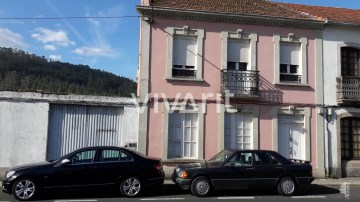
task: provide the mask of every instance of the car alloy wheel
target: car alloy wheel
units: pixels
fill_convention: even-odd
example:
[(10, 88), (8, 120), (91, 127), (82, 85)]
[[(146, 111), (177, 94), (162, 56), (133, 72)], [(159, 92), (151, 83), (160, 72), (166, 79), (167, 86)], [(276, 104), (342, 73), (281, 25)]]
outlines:
[(121, 184), (121, 192), (123, 196), (130, 197), (135, 197), (140, 193), (141, 189), (141, 183), (139, 179), (135, 177), (127, 177), (129, 178), (125, 178)]
[(278, 186), (278, 192), (282, 195), (289, 196), (294, 194), (296, 187), (296, 185), (293, 179), (289, 177), (286, 177), (282, 179), (281, 180)]
[(210, 188), (211, 190), (210, 184), (208, 179), (204, 177), (198, 177), (194, 179), (191, 185), (191, 191), (193, 195), (200, 197), (207, 196), (210, 192)]
[(13, 193), (16, 199), (25, 201), (26, 200), (30, 200), (33, 198), (34, 198), (36, 190), (36, 186), (33, 180), (29, 179), (25, 178), (27, 179), (21, 179), (14, 183), (13, 189)]

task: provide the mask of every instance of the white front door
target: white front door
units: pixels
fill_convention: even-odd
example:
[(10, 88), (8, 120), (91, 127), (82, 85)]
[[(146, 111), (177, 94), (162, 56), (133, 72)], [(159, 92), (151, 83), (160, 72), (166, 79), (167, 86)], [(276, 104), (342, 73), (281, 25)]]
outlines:
[(303, 155), (302, 157), (303, 142), (302, 144), (303, 128), (303, 124), (291, 124), (290, 129), (290, 159), (297, 159), (304, 160)]
[(288, 117), (281, 117), (284, 119), (279, 119), (279, 126), (278, 131), (279, 129), (278, 142), (278, 152), (285, 157), (291, 159), (305, 160), (305, 153), (304, 134), (303, 130), (304, 124), (302, 123), (298, 123), (297, 120), (301, 120), (301, 118), (296, 120), (292, 118)]

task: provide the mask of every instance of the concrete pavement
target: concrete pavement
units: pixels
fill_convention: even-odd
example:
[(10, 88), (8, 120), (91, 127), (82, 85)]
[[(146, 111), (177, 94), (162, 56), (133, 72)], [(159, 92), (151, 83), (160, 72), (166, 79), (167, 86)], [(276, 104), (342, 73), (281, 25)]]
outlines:
[(352, 185), (355, 185), (360, 186), (360, 178), (352, 177), (354, 178), (340, 178), (336, 179), (332, 178), (322, 179), (315, 179), (313, 183), (311, 184), (324, 185), (343, 185), (345, 183)]

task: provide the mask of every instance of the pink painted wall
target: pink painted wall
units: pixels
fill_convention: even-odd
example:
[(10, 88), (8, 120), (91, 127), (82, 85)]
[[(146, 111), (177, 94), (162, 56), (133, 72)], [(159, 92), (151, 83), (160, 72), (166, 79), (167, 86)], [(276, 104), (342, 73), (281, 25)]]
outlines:
[[(292, 103), (315, 104), (315, 32), (311, 30), (306, 30), (275, 27), (204, 22), (172, 20), (155, 18), (152, 28), (151, 47), (150, 93), (165, 93), (168, 98), (174, 98), (177, 93), (181, 93), (183, 98), (187, 93), (191, 93), (195, 98), (200, 99), (202, 93), (220, 93), (221, 72), (221, 31), (235, 31), (240, 28), (245, 32), (255, 32), (258, 34), (257, 53), (257, 67), (260, 72), (261, 78), (260, 84), (261, 96), (262, 101), (273, 102)], [(167, 40), (166, 27), (182, 27), (186, 25), (194, 29), (204, 29), (205, 33), (204, 42), (204, 47), (203, 74), (204, 82), (175, 81), (169, 81), (165, 79), (167, 66)], [(278, 86), (274, 86), (274, 51), (273, 34), (286, 35), (293, 32), (295, 36), (306, 36), (308, 39), (308, 82), (311, 87)], [(215, 104), (207, 104), (207, 113), (204, 120), (205, 144), (205, 159), (209, 158), (218, 152), (219, 144), (218, 140), (219, 128), (219, 117), (216, 111)], [(148, 155), (162, 157), (162, 130), (163, 124), (162, 113), (155, 114), (150, 107), (149, 120), (149, 128), (148, 133), (149, 137), (148, 148)], [(259, 144), (261, 149), (272, 149), (272, 125), (271, 106), (260, 106), (259, 127)], [(311, 118), (311, 138), (312, 160), (315, 160), (316, 138), (316, 125), (315, 118)], [(312, 110), (312, 117), (316, 117), (316, 111)]]

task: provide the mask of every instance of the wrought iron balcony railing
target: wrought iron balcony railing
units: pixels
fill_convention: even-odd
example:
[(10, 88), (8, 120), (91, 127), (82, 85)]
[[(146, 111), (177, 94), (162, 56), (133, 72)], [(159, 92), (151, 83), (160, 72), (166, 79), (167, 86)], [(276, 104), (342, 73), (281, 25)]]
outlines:
[(173, 77), (188, 78), (196, 78), (196, 70), (190, 69), (177, 69), (173, 68), (172, 71)]
[(252, 97), (258, 97), (259, 95), (259, 71), (247, 71), (227, 70), (222, 70), (221, 73), (221, 92), (224, 96), (226, 92), (234, 94), (235, 97), (245, 97), (243, 98)]
[(359, 102), (360, 100), (360, 77), (350, 76), (340, 76), (342, 77), (337, 77), (337, 101), (340, 103), (348, 102), (352, 102), (356, 101)]
[(301, 75), (297, 75), (285, 74), (280, 74), (280, 82), (285, 83), (301, 83)]

